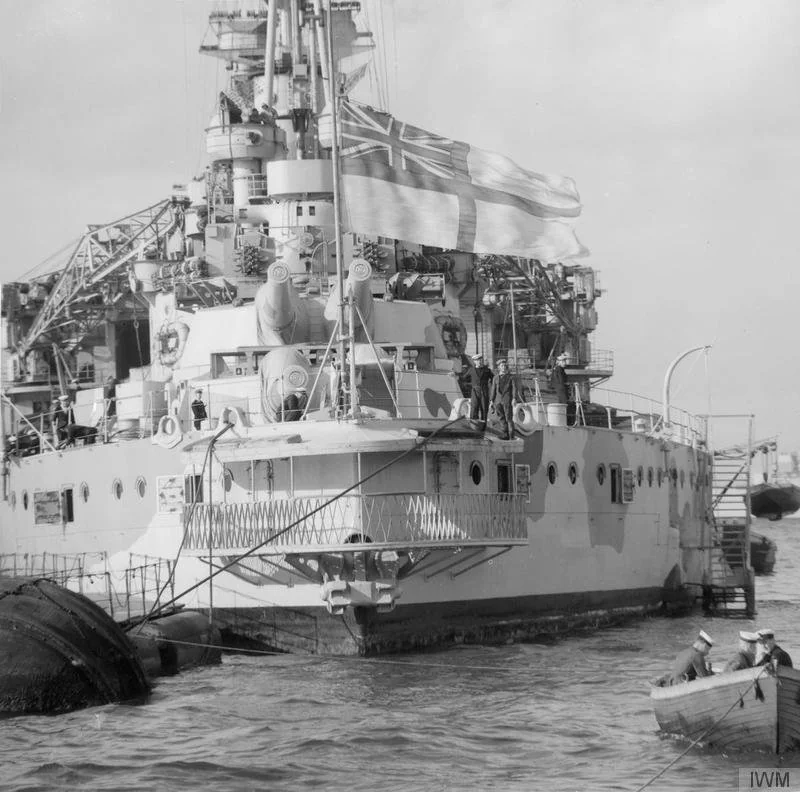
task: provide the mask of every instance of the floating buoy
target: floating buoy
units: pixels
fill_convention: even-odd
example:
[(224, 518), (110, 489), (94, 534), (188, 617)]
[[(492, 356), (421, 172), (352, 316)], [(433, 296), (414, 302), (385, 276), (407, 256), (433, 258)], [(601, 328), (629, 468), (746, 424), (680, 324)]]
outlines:
[(109, 615), (87, 598), (45, 579), (0, 578), (0, 714), (37, 714), (66, 712), (86, 707), (140, 698), (146, 695), (150, 689), (146, 674), (135, 649), (122, 630)]
[(207, 615), (192, 611), (185, 611), (158, 618), (133, 627), (126, 633), (136, 648), (150, 676), (173, 675), (188, 668), (219, 663), (221, 659), (221, 637), (218, 629), (211, 626)]

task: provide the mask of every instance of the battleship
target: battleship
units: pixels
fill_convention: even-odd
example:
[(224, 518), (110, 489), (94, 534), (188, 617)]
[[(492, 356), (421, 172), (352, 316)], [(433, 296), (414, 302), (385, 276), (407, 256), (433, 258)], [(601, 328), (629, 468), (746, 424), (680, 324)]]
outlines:
[[(36, 276), (3, 285), (3, 362), (0, 575), (49, 577), (91, 597), (120, 620), (179, 606), (209, 614), (227, 645), (258, 645), (281, 651), (366, 655), (467, 642), (521, 640), (583, 624), (595, 625), (691, 602), (722, 584), (746, 589), (751, 582), (748, 560), (722, 553), (712, 493), (718, 491), (705, 416), (693, 416), (669, 404), (603, 388), (614, 370), (613, 353), (592, 344), (603, 289), (574, 232), (581, 204), (572, 179), (536, 173), (505, 158), (429, 132), (349, 96), (367, 72), (376, 47), (355, 2), (274, 1), (215, 6), (201, 54), (222, 60), (229, 75), (204, 132), (208, 166), (159, 202), (104, 224), (91, 225), (68, 255)], [(478, 354), (496, 371), (506, 361), (514, 395), (486, 416), (470, 388)], [(744, 535), (750, 523), (737, 515), (724, 529)]]

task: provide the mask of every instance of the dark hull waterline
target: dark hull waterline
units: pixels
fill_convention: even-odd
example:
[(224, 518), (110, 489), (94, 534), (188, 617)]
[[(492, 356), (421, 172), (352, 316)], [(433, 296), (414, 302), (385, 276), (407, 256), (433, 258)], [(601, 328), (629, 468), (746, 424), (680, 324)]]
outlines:
[[(623, 621), (666, 608), (664, 591), (660, 588), (601, 591), (513, 598), (402, 605), (385, 614), (372, 609), (356, 608), (340, 616), (330, 615), (324, 607), (291, 609), (270, 607), (214, 610), (214, 623), (221, 630), (224, 646), (258, 646), (281, 652), (366, 656), (431, 648), (439, 648), (466, 643), (505, 643), (537, 639), (578, 629)], [(672, 603), (671, 607), (684, 607), (691, 603), (682, 599)]]

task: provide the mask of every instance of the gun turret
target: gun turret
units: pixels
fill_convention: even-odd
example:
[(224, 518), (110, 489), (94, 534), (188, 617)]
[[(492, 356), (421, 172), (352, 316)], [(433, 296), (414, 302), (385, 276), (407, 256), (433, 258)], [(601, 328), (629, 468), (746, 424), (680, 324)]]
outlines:
[(282, 347), (271, 351), (264, 358), (260, 366), (261, 384), (261, 398), (262, 412), (267, 420), (271, 422), (291, 421), (299, 419), (309, 399), (311, 384), (309, 363), (300, 351), (293, 347)]

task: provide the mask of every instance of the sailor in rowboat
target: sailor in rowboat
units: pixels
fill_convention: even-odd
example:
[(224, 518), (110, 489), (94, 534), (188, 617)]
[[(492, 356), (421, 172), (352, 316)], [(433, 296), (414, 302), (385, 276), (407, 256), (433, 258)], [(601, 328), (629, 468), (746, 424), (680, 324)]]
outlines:
[(758, 641), (764, 652), (756, 665), (760, 666), (770, 664), (776, 666), (793, 667), (792, 660), (788, 653), (784, 650), (775, 642), (773, 629), (763, 629), (758, 632)]
[(714, 642), (706, 632), (701, 630), (692, 646), (679, 653), (676, 657), (669, 675), (669, 684), (673, 685), (703, 677), (710, 676), (712, 672), (709, 664), (705, 661)]
[(759, 636), (755, 633), (744, 631), (739, 631), (739, 645), (736, 653), (726, 664), (724, 668), (725, 672), (741, 670), (755, 666), (756, 644)]

